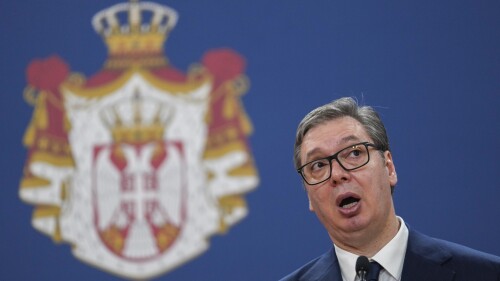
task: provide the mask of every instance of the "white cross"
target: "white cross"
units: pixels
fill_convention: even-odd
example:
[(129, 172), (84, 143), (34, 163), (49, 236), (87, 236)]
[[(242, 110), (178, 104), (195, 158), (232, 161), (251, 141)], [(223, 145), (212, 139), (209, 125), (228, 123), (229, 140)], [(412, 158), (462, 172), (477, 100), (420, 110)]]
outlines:
[(155, 189), (148, 188), (148, 179), (150, 180), (154, 171), (150, 161), (153, 154), (154, 148), (154, 144), (148, 144), (137, 148), (130, 145), (121, 145), (127, 161), (127, 165), (125, 169), (125, 173), (132, 176), (132, 191), (126, 191), (121, 193), (122, 202), (132, 202), (134, 207), (134, 214), (135, 220), (141, 221), (145, 220), (146, 209), (145, 208), (147, 202), (156, 200), (157, 190)]

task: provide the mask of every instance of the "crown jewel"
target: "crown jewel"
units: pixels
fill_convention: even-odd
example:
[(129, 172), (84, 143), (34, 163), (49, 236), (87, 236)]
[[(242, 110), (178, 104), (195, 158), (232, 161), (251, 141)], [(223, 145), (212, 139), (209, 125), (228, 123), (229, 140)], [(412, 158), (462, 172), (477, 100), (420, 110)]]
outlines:
[[(92, 20), (92, 24), (96, 32), (100, 34), (104, 39), (108, 47), (108, 51), (111, 58), (124, 57), (137, 60), (142, 58), (142, 62), (149, 57), (163, 57), (163, 45), (169, 33), (175, 26), (177, 22), (178, 16), (177, 12), (169, 7), (150, 2), (140, 2), (132, 0), (130, 2), (118, 4), (110, 7), (97, 13)], [(117, 65), (116, 58), (113, 64)]]

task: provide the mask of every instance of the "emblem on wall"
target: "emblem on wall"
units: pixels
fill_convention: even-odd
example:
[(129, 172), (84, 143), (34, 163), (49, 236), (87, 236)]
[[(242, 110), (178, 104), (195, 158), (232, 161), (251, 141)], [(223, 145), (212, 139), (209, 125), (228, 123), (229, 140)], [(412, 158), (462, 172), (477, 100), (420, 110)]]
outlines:
[(22, 140), (28, 151), (19, 193), (22, 200), (35, 206), (32, 221), (34, 227), (57, 242), (69, 243), (76, 258), (101, 269), (126, 278), (146, 279), (169, 271), (208, 250), (210, 236), (227, 230), (245, 217), (248, 211), (243, 195), (257, 187), (258, 178), (248, 142), (252, 127), (241, 102), (241, 97), (248, 89), (248, 80), (244, 74), (245, 60), (232, 49), (219, 49), (206, 52), (201, 61), (184, 73), (171, 66), (163, 50), (164, 43), (179, 17), (173, 9), (151, 2), (132, 1), (113, 6), (96, 14), (92, 21), (93, 27), (103, 38), (108, 48), (108, 57), (101, 70), (88, 78), (71, 70), (67, 63), (57, 56), (32, 61), (27, 69), (28, 85), (24, 94), (26, 100), (34, 106), (33, 116)]

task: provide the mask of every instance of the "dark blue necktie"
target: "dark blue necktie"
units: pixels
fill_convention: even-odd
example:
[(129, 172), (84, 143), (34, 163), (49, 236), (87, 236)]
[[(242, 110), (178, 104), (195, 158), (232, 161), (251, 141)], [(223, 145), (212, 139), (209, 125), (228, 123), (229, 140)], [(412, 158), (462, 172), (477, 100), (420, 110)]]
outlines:
[(381, 268), (382, 268), (381, 265), (374, 261), (370, 262), (370, 265), (368, 273), (366, 280), (369, 281), (377, 281), (378, 279)]

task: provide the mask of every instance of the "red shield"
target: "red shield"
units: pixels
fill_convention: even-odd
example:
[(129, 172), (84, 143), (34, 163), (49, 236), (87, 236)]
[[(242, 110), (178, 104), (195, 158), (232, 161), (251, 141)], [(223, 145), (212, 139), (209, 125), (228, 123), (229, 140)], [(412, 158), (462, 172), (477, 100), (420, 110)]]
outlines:
[(182, 143), (173, 141), (164, 141), (141, 144), (116, 143), (94, 147), (92, 179), (93, 217), (96, 230), (101, 240), (110, 251), (124, 259), (135, 261), (152, 259), (166, 251), (175, 241), (185, 222), (186, 214), (187, 183), (186, 172), (187, 167)]

